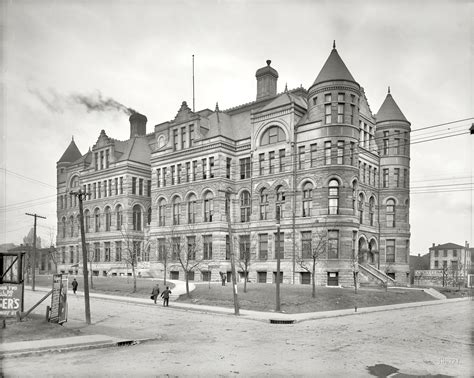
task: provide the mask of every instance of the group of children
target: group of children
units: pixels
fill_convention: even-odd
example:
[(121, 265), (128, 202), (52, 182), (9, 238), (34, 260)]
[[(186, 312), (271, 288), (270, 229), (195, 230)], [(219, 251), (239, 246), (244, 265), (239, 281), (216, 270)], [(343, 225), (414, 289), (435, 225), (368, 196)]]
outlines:
[[(161, 298), (163, 298), (163, 306), (168, 307), (169, 299), (170, 294), (172, 293), (168, 286), (167, 286), (165, 290), (161, 293)], [(159, 284), (157, 282), (156, 284), (153, 288), (150, 299), (153, 299), (155, 304), (157, 303), (157, 299), (159, 294), (160, 294)]]

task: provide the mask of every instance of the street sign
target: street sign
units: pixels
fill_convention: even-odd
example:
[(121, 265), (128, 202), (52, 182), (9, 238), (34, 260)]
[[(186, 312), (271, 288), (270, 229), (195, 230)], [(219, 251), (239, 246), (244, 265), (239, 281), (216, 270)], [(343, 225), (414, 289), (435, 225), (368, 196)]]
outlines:
[(0, 284), (0, 317), (15, 317), (17, 311), (21, 311), (22, 295), (22, 284), (9, 284)]

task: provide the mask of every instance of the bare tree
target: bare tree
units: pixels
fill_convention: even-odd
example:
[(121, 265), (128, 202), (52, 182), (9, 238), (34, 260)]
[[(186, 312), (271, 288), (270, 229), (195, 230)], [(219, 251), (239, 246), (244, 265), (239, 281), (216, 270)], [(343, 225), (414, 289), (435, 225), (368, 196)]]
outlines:
[(356, 248), (354, 244), (353, 249), (353, 250), (351, 254), (350, 263), (353, 276), (354, 287), (354, 291), (357, 295), (359, 282), (358, 281), (359, 268), (358, 261), (358, 254)]
[(133, 235), (122, 227), (121, 232), (124, 243), (124, 247), (122, 251), (122, 260), (127, 264), (127, 270), (129, 265), (132, 269), (133, 285), (133, 293), (135, 293), (137, 289), (137, 276), (136, 272), (138, 264), (139, 259), (141, 254), (141, 241), (133, 237)]
[(301, 256), (297, 253), (296, 263), (303, 269), (311, 274), (312, 290), (312, 298), (316, 298), (316, 265), (322, 258), (326, 256), (326, 252), (328, 244), (327, 232), (327, 228), (323, 227), (319, 227), (311, 231), (311, 237), (302, 240)]
[(248, 292), (247, 291), (247, 284), (250, 267), (253, 261), (252, 258), (252, 250), (256, 250), (256, 239), (255, 241), (256, 233), (251, 241), (250, 227), (248, 226), (245, 233), (239, 235), (235, 237), (235, 245), (239, 245), (239, 250), (237, 262), (240, 268), (243, 272), (244, 280), (244, 293)]
[(172, 261), (177, 261), (178, 265), (184, 271), (186, 286), (186, 295), (189, 296), (189, 274), (198, 270), (203, 260), (202, 249), (202, 244), (200, 238), (197, 238), (194, 228), (191, 224), (187, 229), (188, 232), (182, 233), (178, 233), (173, 229), (172, 229), (168, 238), (168, 243)]
[[(23, 239), (23, 244), (32, 246), (34, 243), (33, 244), (34, 234), (34, 228), (31, 228), (28, 234)], [(36, 248), (41, 248), (41, 239), (38, 235), (36, 238)]]
[(168, 265), (170, 260), (171, 254), (171, 246), (170, 242), (169, 237), (165, 237), (163, 238), (158, 238), (157, 244), (158, 252), (158, 261), (162, 263), (163, 265), (164, 271), (164, 275), (163, 279), (165, 287), (167, 284), (167, 277)]

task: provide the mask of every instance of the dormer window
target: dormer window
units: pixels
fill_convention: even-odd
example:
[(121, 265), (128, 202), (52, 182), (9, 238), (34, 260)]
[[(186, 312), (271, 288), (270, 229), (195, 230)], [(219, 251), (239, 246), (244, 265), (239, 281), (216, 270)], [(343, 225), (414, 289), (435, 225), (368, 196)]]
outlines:
[(285, 133), (280, 127), (276, 126), (272, 126), (267, 129), (263, 134), (261, 140), (261, 144), (262, 146), (282, 142), (286, 140), (286, 136)]

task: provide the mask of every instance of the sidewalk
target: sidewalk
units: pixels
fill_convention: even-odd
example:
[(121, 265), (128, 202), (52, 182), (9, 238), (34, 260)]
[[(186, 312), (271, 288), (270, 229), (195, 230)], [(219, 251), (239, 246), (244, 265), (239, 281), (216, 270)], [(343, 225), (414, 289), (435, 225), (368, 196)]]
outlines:
[[(307, 313), (292, 314), (254, 311), (239, 309), (239, 318), (270, 323), (282, 323), (289, 324), (312, 320), (344, 316), (360, 315), (369, 313), (427, 306), (434, 306), (443, 304), (470, 300), (470, 298), (457, 298), (455, 299), (446, 299), (371, 307), (330, 311)], [(34, 353), (107, 347), (136, 342), (135, 340), (126, 340), (116, 339), (101, 335), (91, 335), (89, 336), (69, 337), (65, 338), (12, 343), (5, 343), (0, 346), (0, 358), (30, 355)], [(175, 301), (178, 296), (185, 293), (185, 283), (180, 281), (171, 281), (174, 285), (170, 307), (177, 310), (193, 312), (227, 315), (235, 316), (233, 308), (227, 308), (204, 305), (197, 305)], [(118, 296), (95, 293), (90, 293), (90, 297), (105, 300), (126, 302), (148, 306), (157, 306), (148, 298)], [(48, 292), (50, 288), (42, 287), (36, 287), (37, 291)], [(190, 291), (194, 289), (194, 284), (190, 284)], [(82, 296), (84, 292), (77, 292), (77, 295)]]

